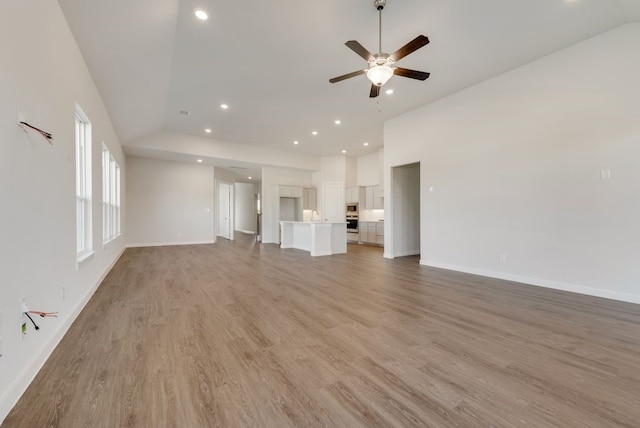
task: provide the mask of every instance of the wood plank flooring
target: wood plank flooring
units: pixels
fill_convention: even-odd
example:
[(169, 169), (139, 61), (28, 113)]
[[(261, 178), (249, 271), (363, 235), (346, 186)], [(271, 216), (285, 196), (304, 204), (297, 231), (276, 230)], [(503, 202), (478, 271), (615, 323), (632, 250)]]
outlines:
[(7, 427), (377, 427), (640, 427), (640, 306), (419, 266), (417, 257), (384, 260), (381, 248), (349, 245), (349, 254), (314, 258), (304, 252), (255, 242), (251, 237), (240, 235), (236, 241), (207, 245), (127, 249), (2, 426)]

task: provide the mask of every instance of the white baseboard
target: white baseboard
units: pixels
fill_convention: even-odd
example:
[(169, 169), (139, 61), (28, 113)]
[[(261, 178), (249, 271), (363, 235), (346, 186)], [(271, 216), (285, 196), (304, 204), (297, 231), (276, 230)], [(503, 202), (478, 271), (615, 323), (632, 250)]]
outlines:
[(409, 256), (420, 255), (420, 250), (406, 250), (408, 251), (404, 251), (397, 253), (393, 254), (385, 252), (383, 254), (383, 258), (389, 259), (393, 259), (399, 257), (404, 257)]
[(405, 250), (407, 251), (396, 252), (394, 256), (395, 257), (401, 257), (418, 255), (420, 254), (420, 250)]
[(239, 232), (250, 235), (254, 235), (257, 233), (254, 231), (246, 230), (236, 229), (236, 232)]
[[(328, 256), (334, 254), (330, 251), (317, 251), (319, 252), (310, 253), (310, 255), (314, 257), (323, 256)], [(306, 250), (304, 251), (308, 251), (310, 250)]]
[(598, 297), (632, 303), (640, 304), (640, 295), (620, 292), (597, 288), (561, 282), (506, 273), (449, 264), (429, 261), (421, 259), (420, 264), (422, 265), (477, 275), (494, 278), (536, 286)]
[(21, 372), (17, 378), (0, 398), (0, 424), (1, 424), (31, 383), (78, 316), (92, 297), (108, 274), (123, 254), (125, 248), (122, 249), (113, 261), (72, 310), (70, 315), (60, 324), (41, 350), (32, 358)]
[(216, 242), (212, 240), (207, 240), (205, 241), (186, 241), (176, 242), (142, 243), (130, 243), (126, 244), (127, 249), (128, 248), (151, 247), (160, 246), (169, 246), (190, 245), (213, 244)]

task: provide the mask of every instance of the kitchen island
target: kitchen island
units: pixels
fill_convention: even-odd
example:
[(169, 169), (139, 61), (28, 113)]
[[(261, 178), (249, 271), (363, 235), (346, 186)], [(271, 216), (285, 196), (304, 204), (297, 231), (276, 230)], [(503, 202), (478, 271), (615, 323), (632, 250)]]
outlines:
[(280, 236), (281, 248), (294, 248), (309, 251), (311, 256), (321, 256), (346, 253), (347, 249), (346, 238), (346, 222), (310, 222), (288, 221), (281, 221)]

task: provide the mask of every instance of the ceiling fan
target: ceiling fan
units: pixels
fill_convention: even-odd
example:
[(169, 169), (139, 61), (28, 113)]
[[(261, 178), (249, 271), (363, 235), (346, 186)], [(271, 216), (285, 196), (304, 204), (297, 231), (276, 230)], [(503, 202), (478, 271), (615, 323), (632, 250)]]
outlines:
[(379, 12), (379, 47), (377, 55), (372, 54), (357, 41), (351, 40), (344, 44), (368, 62), (368, 68), (350, 73), (330, 79), (329, 83), (336, 83), (349, 78), (361, 75), (366, 73), (367, 77), (372, 83), (369, 98), (377, 97), (380, 92), (380, 88), (394, 75), (425, 81), (429, 77), (430, 73), (398, 67), (390, 67), (396, 62), (429, 43), (429, 39), (425, 35), (420, 35), (390, 55), (382, 52), (381, 43), (382, 9), (383, 10), (387, 0), (374, 0), (374, 5)]

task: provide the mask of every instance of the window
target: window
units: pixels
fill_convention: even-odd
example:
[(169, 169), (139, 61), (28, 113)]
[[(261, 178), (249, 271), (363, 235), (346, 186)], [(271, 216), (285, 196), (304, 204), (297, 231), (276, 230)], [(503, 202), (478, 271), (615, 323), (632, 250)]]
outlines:
[(106, 244), (121, 234), (120, 227), (120, 167), (104, 143), (103, 142), (102, 149), (103, 190), (103, 243)]
[(78, 261), (81, 261), (92, 254), (91, 193), (91, 125), (87, 117), (78, 105), (76, 105), (75, 120), (76, 175), (76, 221), (77, 253)]

